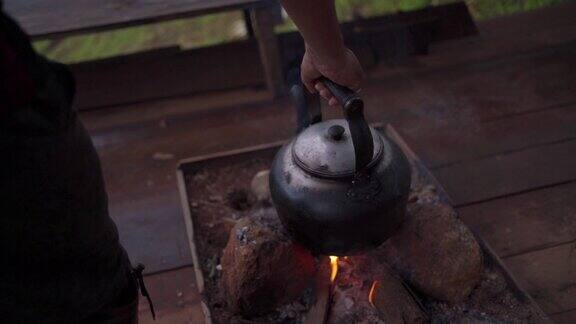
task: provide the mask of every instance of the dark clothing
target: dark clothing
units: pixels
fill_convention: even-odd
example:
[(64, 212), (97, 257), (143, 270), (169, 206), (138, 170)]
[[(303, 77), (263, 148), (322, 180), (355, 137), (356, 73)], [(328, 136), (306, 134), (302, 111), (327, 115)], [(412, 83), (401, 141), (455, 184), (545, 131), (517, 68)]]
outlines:
[(80, 324), (138, 324), (138, 289), (136, 283), (132, 282), (121, 294), (115, 301), (103, 307), (96, 313), (82, 320), (81, 320)]
[(0, 119), (9, 107), (19, 107), (29, 103), (32, 98), (35, 91), (35, 83), (39, 82), (37, 75), (32, 72), (38, 70), (37, 63), (37, 58), (32, 48), (30, 43), (16, 24), (5, 15), (1, 11), (2, 2), (0, 0)]
[(71, 106), (74, 94), (74, 83), (72, 75), (64, 65), (50, 62), (34, 52), (27, 37), (13, 21), (0, 11), (0, 260), (0, 323), (69, 323), (86, 322), (113, 308), (134, 285), (129, 260), (119, 241), (116, 227), (108, 214), (106, 194), (98, 156), (88, 135)]

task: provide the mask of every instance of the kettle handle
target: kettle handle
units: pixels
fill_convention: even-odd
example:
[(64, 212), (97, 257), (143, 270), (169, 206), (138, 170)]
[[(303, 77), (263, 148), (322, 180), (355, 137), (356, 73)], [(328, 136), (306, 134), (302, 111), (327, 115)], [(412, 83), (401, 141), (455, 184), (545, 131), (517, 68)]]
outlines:
[(338, 84), (322, 76), (319, 81), (323, 83), (327, 87), (337, 100), (344, 110), (344, 114), (349, 126), (350, 131), (355, 153), (355, 166), (356, 172), (362, 171), (372, 160), (373, 156), (374, 147), (372, 134), (370, 128), (364, 118), (363, 109), (364, 111), (364, 103), (357, 92), (353, 90)]

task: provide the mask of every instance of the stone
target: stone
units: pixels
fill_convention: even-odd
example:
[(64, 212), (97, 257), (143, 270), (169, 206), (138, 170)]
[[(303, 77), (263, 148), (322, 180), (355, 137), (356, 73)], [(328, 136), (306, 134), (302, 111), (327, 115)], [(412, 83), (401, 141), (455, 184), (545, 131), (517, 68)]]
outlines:
[(269, 170), (262, 170), (257, 173), (253, 178), (251, 182), (251, 189), (256, 198), (258, 202), (270, 202), (269, 174)]
[(377, 309), (380, 318), (387, 324), (422, 323), (428, 323), (428, 317), (398, 276), (392, 273), (392, 271), (384, 268), (372, 286), (370, 291), (369, 298), (370, 303)]
[(231, 232), (221, 260), (222, 270), (222, 282), (229, 306), (234, 313), (246, 316), (253, 316), (265, 314), (286, 303), (290, 302), (301, 295), (304, 290), (313, 282), (317, 268), (316, 261), (309, 251), (291, 240), (283, 230), (275, 210), (271, 208), (267, 208), (239, 220)]
[(468, 228), (460, 221), (452, 207), (439, 201), (421, 200), (408, 206), (408, 218), (395, 235), (390, 238), (379, 250), (386, 262), (396, 270), (407, 281), (415, 288), (424, 294), (439, 300), (454, 303), (464, 300), (481, 280), (483, 272), (483, 257), (481, 248)]

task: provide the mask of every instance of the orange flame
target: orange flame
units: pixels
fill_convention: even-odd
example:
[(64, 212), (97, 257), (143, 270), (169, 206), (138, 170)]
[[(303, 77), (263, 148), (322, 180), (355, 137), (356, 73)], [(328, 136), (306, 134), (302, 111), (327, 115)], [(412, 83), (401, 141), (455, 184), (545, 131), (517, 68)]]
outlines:
[(334, 282), (338, 272), (338, 257), (336, 256), (330, 256), (331, 270), (331, 274), (330, 278), (331, 282)]
[(374, 281), (372, 284), (372, 285), (369, 292), (368, 299), (371, 305), (374, 306), (374, 301), (373, 303), (374, 297), (375, 289), (378, 282), (379, 281)]

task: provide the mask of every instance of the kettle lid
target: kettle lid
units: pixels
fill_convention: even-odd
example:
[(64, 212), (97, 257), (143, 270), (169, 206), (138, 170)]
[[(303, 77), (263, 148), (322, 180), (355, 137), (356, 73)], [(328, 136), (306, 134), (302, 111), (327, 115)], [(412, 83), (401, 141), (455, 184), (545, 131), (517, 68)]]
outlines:
[[(314, 124), (304, 130), (296, 139), (292, 147), (292, 154), (295, 162), (301, 168), (315, 176), (327, 178), (340, 178), (354, 176), (356, 161), (354, 147), (347, 121), (343, 119), (333, 119), (326, 121)], [(366, 167), (371, 167), (379, 161), (383, 152), (383, 144), (381, 136), (372, 128), (370, 128), (372, 135), (374, 151), (373, 152), (372, 160)]]

